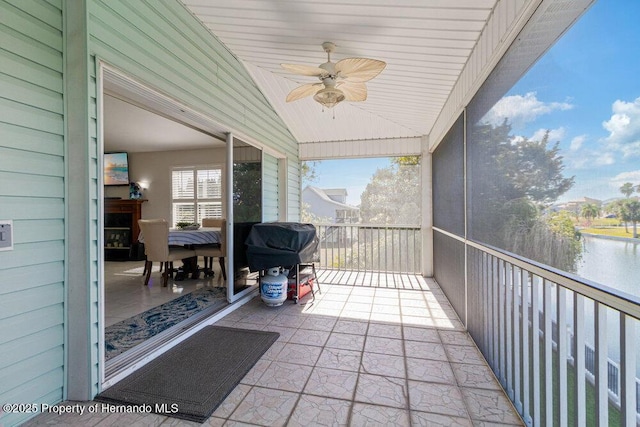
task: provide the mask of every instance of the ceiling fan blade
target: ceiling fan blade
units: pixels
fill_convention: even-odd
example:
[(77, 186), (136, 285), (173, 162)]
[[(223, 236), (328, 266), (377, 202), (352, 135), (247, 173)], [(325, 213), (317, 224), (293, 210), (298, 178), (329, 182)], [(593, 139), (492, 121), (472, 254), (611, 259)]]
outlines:
[(336, 62), (335, 69), (338, 74), (338, 76), (351, 82), (365, 82), (374, 78), (386, 67), (386, 63), (383, 61), (366, 58), (346, 58)]
[(298, 87), (292, 90), (288, 95), (285, 102), (289, 102), (301, 99), (308, 96), (315, 95), (317, 92), (323, 85), (322, 83), (309, 83), (311, 84), (306, 84)]
[(310, 66), (298, 64), (281, 64), (282, 68), (294, 73), (302, 75), (318, 77), (328, 75), (327, 71), (319, 67), (314, 66)]
[(358, 102), (359, 101), (365, 101), (367, 98), (367, 89), (365, 83), (346, 81), (336, 83), (336, 87), (340, 89), (343, 93), (346, 101)]

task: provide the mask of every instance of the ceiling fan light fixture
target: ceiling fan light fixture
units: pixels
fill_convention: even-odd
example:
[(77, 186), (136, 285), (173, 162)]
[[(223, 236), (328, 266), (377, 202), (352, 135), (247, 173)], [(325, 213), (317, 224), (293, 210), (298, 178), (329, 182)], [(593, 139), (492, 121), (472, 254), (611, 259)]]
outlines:
[(345, 99), (344, 93), (340, 90), (333, 87), (327, 87), (320, 90), (314, 95), (313, 99), (322, 105), (327, 108), (332, 108), (336, 105), (341, 102)]

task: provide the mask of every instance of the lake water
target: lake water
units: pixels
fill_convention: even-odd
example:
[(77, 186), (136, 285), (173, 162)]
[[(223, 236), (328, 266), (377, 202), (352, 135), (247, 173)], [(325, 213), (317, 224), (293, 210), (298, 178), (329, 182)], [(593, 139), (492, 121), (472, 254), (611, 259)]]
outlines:
[(620, 290), (633, 295), (640, 296), (640, 244), (628, 242), (610, 240), (588, 236), (583, 236), (584, 246), (583, 258), (577, 271), (580, 276), (606, 286)]
[[(588, 236), (583, 236), (584, 244), (583, 258), (577, 270), (577, 275), (611, 288), (615, 288), (631, 295), (640, 296), (640, 244), (623, 241), (610, 240)], [(618, 316), (609, 311), (607, 318), (607, 331), (609, 339), (608, 351), (609, 357), (617, 362), (619, 358), (619, 321)], [(593, 325), (593, 305), (588, 303), (585, 307), (585, 314), (587, 325)], [(586, 332), (587, 342), (593, 343), (593, 328), (588, 326)], [(636, 369), (640, 377), (640, 351), (637, 355)], [(636, 326), (637, 340), (640, 344), (640, 326)]]

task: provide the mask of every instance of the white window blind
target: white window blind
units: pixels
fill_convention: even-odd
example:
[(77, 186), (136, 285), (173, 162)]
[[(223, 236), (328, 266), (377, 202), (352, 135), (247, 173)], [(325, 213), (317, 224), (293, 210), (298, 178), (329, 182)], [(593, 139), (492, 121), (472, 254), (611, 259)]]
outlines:
[(186, 222), (201, 223), (202, 218), (222, 218), (222, 170), (220, 166), (206, 166), (202, 167), (176, 168), (172, 170), (172, 221), (174, 226), (179, 222)]

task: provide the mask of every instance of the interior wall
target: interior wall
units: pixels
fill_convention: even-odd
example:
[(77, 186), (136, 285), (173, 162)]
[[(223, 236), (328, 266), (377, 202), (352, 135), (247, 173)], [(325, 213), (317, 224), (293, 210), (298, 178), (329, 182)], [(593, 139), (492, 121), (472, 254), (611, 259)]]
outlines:
[[(148, 183), (148, 188), (143, 191), (143, 198), (149, 200), (143, 204), (142, 215), (144, 219), (157, 218), (164, 218), (170, 221), (171, 217), (171, 171), (173, 167), (184, 166), (219, 165), (223, 171), (223, 178), (225, 174), (225, 148), (213, 148), (209, 149), (183, 150), (135, 153), (129, 153), (129, 159), (130, 181), (137, 182), (143, 181)], [(129, 199), (129, 186), (115, 186), (113, 187), (105, 187), (104, 197), (121, 197), (125, 199)], [(224, 192), (225, 188), (223, 183), (223, 200), (225, 200)]]

